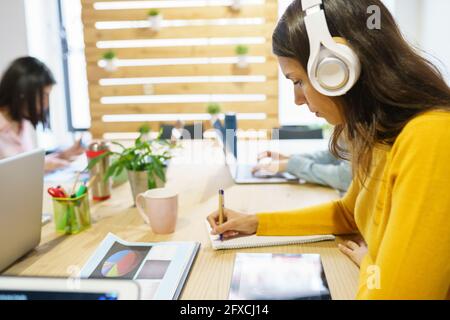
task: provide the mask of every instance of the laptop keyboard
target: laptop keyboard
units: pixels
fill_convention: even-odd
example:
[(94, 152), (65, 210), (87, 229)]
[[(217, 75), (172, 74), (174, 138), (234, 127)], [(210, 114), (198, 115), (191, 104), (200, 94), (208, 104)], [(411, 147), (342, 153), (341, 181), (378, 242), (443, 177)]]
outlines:
[(252, 170), (253, 166), (251, 165), (243, 164), (239, 164), (237, 167), (237, 177), (239, 177), (241, 179), (251, 179), (256, 177), (252, 174)]
[(241, 179), (261, 179), (280, 178), (284, 178), (283, 174), (278, 174), (274, 175), (269, 172), (265, 171), (264, 172), (260, 171), (256, 173), (253, 176), (252, 171), (254, 165), (248, 164), (239, 164), (237, 168), (237, 176)]

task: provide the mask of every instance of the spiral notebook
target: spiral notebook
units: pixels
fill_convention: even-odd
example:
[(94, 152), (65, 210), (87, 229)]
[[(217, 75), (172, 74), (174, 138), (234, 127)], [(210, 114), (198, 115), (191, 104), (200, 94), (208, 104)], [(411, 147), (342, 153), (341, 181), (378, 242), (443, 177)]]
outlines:
[(328, 241), (335, 240), (335, 237), (332, 235), (325, 235), (303, 236), (256, 236), (258, 235), (244, 236), (235, 238), (221, 241), (217, 235), (211, 235), (211, 228), (208, 222), (206, 220), (206, 226), (211, 242), (213, 250), (236, 249), (258, 247), (263, 247), (287, 245), (310, 243), (324, 241)]

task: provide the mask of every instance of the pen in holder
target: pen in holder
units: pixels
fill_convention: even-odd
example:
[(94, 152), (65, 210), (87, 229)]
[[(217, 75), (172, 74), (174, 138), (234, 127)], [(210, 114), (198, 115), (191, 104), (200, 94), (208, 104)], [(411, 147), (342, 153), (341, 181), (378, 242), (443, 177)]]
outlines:
[(86, 229), (91, 226), (91, 217), (90, 213), (88, 193), (86, 192), (77, 198), (53, 198), (54, 220), (56, 231), (60, 233), (71, 234), (76, 234)]

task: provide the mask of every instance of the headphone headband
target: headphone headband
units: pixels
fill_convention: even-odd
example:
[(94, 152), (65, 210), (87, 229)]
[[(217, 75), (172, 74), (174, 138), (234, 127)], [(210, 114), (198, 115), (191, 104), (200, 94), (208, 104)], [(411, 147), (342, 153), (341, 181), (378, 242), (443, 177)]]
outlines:
[(323, 4), (322, 0), (302, 0), (302, 8), (305, 13), (305, 24), (308, 35), (310, 47), (310, 56), (308, 62), (308, 75), (311, 82), (316, 89), (324, 95), (333, 96), (338, 96), (343, 95), (351, 89), (359, 78), (361, 68), (359, 59), (352, 49), (341, 41), (335, 41), (331, 35), (328, 26), (325, 13), (321, 6)]
[(303, 11), (305, 11), (311, 8), (316, 6), (321, 5), (323, 4), (322, 0), (302, 0), (302, 5)]

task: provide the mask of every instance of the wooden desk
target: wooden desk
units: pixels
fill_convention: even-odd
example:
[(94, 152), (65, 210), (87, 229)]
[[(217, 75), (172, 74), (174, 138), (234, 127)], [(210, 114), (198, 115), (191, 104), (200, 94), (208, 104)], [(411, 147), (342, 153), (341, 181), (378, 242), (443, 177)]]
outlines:
[[(289, 209), (317, 204), (339, 198), (335, 190), (309, 185), (235, 185), (223, 163), (223, 155), (217, 145), (210, 141), (193, 141), (184, 143), (184, 147), (178, 151), (169, 168), (167, 185), (179, 191), (179, 216), (175, 233), (170, 235), (155, 235), (143, 221), (132, 204), (132, 198), (128, 183), (121, 185), (113, 190), (113, 197), (107, 201), (91, 205), (91, 211), (94, 223), (91, 228), (77, 235), (68, 236), (55, 234), (53, 222), (43, 227), (41, 245), (7, 270), (4, 275), (69, 276), (81, 268), (109, 231), (125, 240), (149, 242), (160, 241), (201, 241), (201, 249), (182, 294), (182, 299), (227, 299), (236, 252), (281, 253), (317, 253), (321, 255), (333, 299), (352, 299), (356, 294), (358, 274), (358, 269), (347, 257), (340, 253), (335, 242), (325, 242), (301, 245), (248, 249), (217, 251), (212, 250), (204, 224), (205, 217), (212, 211), (217, 209), (217, 190), (223, 187), (226, 191), (226, 207), (250, 213), (261, 211)], [(52, 213), (50, 197), (44, 194), (44, 209)], [(290, 141), (287, 145), (292, 152), (297, 152)], [(305, 150), (305, 142), (299, 144), (299, 150)], [(308, 147), (321, 148), (316, 144), (309, 143)], [(263, 143), (260, 150), (268, 147)]]

